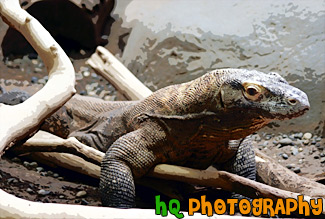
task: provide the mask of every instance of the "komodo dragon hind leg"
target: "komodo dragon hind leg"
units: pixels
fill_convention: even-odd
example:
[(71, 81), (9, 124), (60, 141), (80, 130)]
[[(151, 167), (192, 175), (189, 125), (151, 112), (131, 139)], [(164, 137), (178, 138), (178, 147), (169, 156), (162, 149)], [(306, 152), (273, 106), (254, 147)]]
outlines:
[(162, 161), (162, 158), (156, 157), (157, 151), (164, 147), (165, 134), (163, 130), (158, 130), (152, 125), (146, 126), (124, 135), (117, 140), (111, 145), (106, 153), (101, 165), (101, 172), (99, 188), (103, 205), (113, 207), (126, 208), (135, 207), (135, 191), (134, 178), (139, 178), (146, 174), (153, 166)]

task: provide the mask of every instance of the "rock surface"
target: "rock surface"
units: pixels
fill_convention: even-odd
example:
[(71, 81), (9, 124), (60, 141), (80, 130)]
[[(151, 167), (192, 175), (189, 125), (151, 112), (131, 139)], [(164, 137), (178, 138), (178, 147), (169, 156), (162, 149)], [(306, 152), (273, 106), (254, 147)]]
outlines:
[[(279, 1), (268, 0), (264, 1), (214, 1), (204, 0), (198, 5), (197, 1), (177, 0), (158, 0), (156, 1), (149, 1), (144, 4), (140, 1), (118, 1), (112, 16), (117, 20), (121, 19), (121, 28), (132, 28), (125, 46), (121, 59), (128, 68), (142, 81), (153, 90), (172, 84), (188, 81), (216, 68), (240, 68), (255, 69), (266, 72), (274, 71), (278, 72), (287, 79), (289, 83), (303, 90), (308, 94), (311, 104), (311, 110), (304, 116), (292, 121), (282, 122), (279, 130), (306, 131), (316, 130), (319, 135), (322, 131), (325, 119), (324, 105), (325, 91), (325, 52), (325, 39), (324, 30), (325, 22), (324, 1), (320, 0), (310, 1), (295, 1), (291, 0)], [(277, 127), (279, 123), (275, 123), (273, 127)]]

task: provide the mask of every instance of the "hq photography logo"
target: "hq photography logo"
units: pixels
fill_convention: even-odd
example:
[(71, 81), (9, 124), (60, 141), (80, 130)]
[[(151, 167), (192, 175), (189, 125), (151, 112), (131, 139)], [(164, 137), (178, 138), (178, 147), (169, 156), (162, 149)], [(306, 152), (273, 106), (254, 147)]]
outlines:
[[(204, 215), (211, 216), (215, 214), (221, 215), (225, 214), (227, 210), (229, 215), (235, 215), (235, 206), (237, 206), (240, 213), (244, 215), (251, 214), (255, 216), (268, 215), (272, 217), (279, 215), (286, 215), (290, 216), (293, 212), (302, 216), (317, 216), (321, 214), (324, 207), (322, 198), (314, 199), (310, 199), (310, 203), (304, 200), (303, 195), (299, 195), (297, 200), (292, 198), (273, 200), (269, 198), (262, 198), (254, 199), (250, 201), (246, 199), (228, 199), (226, 202), (222, 199), (216, 199), (214, 203), (206, 201), (206, 196), (201, 196), (201, 200), (190, 198), (188, 202), (188, 215), (193, 216), (196, 212)], [(161, 200), (159, 195), (155, 197), (155, 214), (160, 215), (164, 217), (168, 215), (168, 213), (173, 214), (177, 218), (183, 218), (184, 214), (180, 212), (181, 207), (180, 205), (180, 201), (176, 199), (172, 199), (167, 203)]]

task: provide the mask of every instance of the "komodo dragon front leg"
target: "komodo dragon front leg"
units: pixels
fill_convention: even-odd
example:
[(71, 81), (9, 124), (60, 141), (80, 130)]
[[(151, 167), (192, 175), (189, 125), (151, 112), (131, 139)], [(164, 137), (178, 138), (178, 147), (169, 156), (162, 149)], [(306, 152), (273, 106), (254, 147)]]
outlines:
[[(254, 148), (252, 144), (252, 141), (250, 136), (248, 136), (243, 139), (237, 140), (230, 140), (229, 143), (229, 148), (236, 151), (234, 157), (221, 165), (214, 164), (213, 166), (217, 168), (218, 169), (224, 170), (252, 180), (256, 181), (256, 165)], [(232, 193), (231, 198), (238, 199), (247, 198), (237, 193)]]
[(256, 167), (255, 154), (254, 149), (252, 145), (252, 141), (250, 136), (248, 136), (243, 139), (237, 140), (230, 140), (229, 143), (229, 148), (234, 150), (237, 151), (233, 158), (228, 161), (221, 166), (225, 170), (243, 177), (248, 178), (252, 180), (256, 180)]
[(159, 163), (163, 163), (166, 160), (161, 156), (157, 156), (157, 154), (163, 154), (167, 153), (168, 149), (165, 132), (158, 126), (153, 124), (147, 125), (142, 126), (143, 127), (122, 136), (111, 145), (106, 153), (101, 166), (101, 172), (99, 189), (101, 194), (103, 206), (107, 206), (123, 208), (135, 207), (135, 191), (134, 178), (138, 178), (144, 175), (155, 165)]

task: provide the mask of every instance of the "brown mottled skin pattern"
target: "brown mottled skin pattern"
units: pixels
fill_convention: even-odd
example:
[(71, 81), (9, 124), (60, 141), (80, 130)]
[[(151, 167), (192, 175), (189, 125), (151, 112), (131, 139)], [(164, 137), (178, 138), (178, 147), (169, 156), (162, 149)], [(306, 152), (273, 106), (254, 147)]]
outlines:
[(165, 163), (201, 169), (206, 169), (210, 164), (251, 179), (255, 179), (255, 159), (249, 136), (273, 120), (291, 119), (301, 115), (310, 108), (306, 94), (300, 90), (291, 86), (280, 76), (276, 73), (265, 74), (257, 71), (251, 71), (239, 69), (225, 69), (212, 71), (195, 80), (185, 83), (166, 87), (155, 92), (150, 96), (140, 101), (114, 102), (106, 102), (98, 99), (76, 95), (60, 109), (44, 122), (41, 129), (51, 132), (64, 138), (74, 136), (82, 142), (107, 153), (101, 165), (100, 189), (103, 205), (117, 207), (133, 207), (135, 198), (134, 178), (139, 178), (145, 175), (156, 164)]

